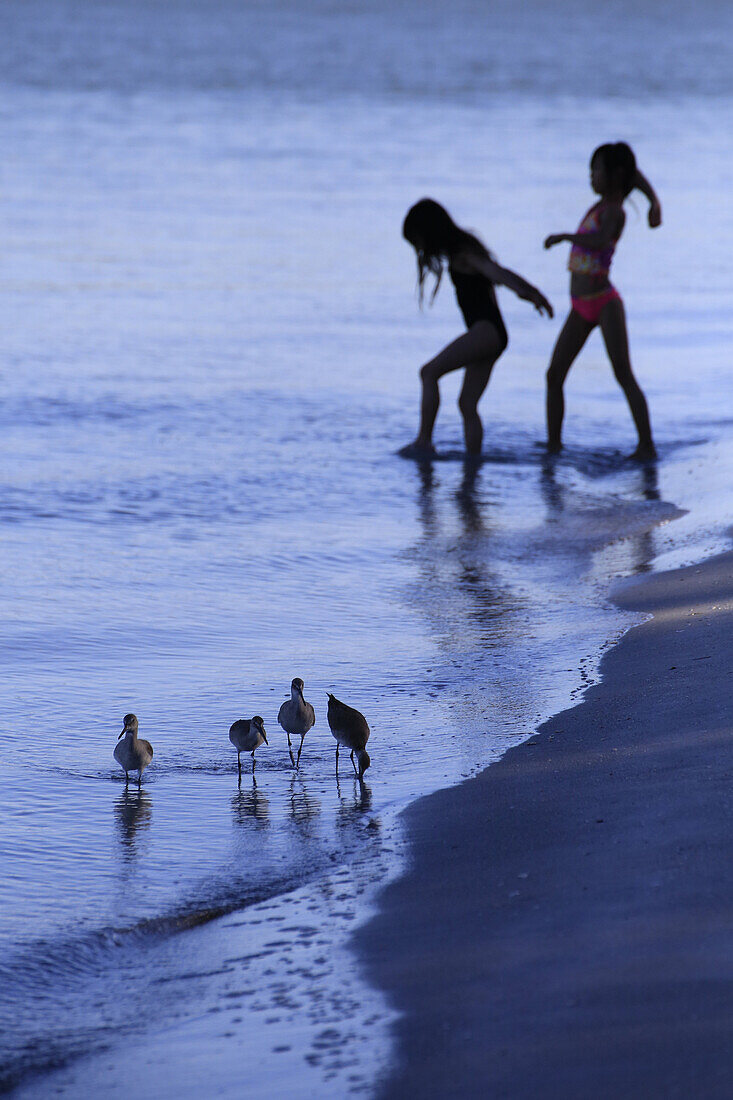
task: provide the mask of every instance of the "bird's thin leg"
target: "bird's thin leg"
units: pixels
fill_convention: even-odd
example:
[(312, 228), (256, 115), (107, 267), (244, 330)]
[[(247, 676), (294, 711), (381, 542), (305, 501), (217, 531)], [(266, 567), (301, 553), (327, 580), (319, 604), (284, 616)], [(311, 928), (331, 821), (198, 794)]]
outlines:
[(350, 757), (352, 764), (353, 769), (354, 767), (354, 771), (358, 776), (358, 770), (355, 764), (354, 759), (354, 750), (352, 750), (350, 756)]
[(238, 784), (241, 788), (241, 751), (238, 751)]
[(338, 777), (338, 771), (339, 749), (339, 744), (337, 741), (336, 754), (336, 777)]
[(292, 748), (291, 740), (289, 732), (286, 731), (288, 740), (288, 745), (291, 762), (292, 766), (296, 767), (295, 757), (294, 759)]
[(252, 754), (252, 775), (254, 779), (255, 763), (255, 752), (253, 749)]
[(301, 736), (301, 741), (297, 756), (296, 768), (298, 768), (304, 741), (304, 735)]
[(142, 769), (138, 769), (138, 788), (140, 791), (141, 785), (141, 781)]
[(129, 783), (129, 775), (127, 771), (125, 772), (126, 778), (126, 788), (128, 787)]

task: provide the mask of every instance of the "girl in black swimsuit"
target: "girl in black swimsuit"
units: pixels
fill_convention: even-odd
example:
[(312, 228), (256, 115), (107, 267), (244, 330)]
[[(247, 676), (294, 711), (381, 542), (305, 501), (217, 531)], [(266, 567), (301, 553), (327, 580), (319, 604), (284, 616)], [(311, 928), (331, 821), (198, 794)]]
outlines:
[(422, 393), (420, 426), (417, 438), (398, 453), (410, 457), (433, 455), (432, 433), (439, 406), (438, 381), (444, 374), (465, 367), (465, 376), (458, 403), (463, 420), (467, 453), (477, 455), (481, 450), (483, 430), (477, 410), (478, 402), (488, 382), (493, 365), (507, 346), (508, 337), (496, 300), (494, 285), (506, 285), (521, 298), (532, 303), (538, 311), (553, 317), (552, 307), (540, 291), (518, 275), (496, 263), (482, 243), (473, 235), (457, 226), (443, 207), (431, 199), (423, 199), (409, 210), (403, 223), (403, 237), (414, 247), (417, 256), (419, 297), (422, 304), (425, 276), (429, 270), (436, 278), (430, 302), (436, 295), (446, 264), (468, 330), (421, 368)]

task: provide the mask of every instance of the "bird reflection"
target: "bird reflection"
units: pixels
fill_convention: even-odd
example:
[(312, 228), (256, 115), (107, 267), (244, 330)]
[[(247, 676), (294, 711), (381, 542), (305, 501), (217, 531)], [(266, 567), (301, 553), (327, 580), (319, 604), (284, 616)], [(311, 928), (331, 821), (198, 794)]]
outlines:
[(255, 782), (250, 789), (239, 789), (231, 798), (230, 802), (233, 818), (237, 825), (247, 825), (251, 819), (262, 825), (268, 824), (269, 818), (269, 800), (260, 790)]
[(337, 777), (337, 793), (339, 798), (338, 823), (342, 825), (347, 825), (355, 819), (370, 811), (372, 803), (372, 792), (370, 787), (363, 781), (354, 776), (352, 780), (347, 780), (342, 784)]
[(294, 823), (299, 826), (305, 826), (321, 812), (321, 805), (319, 800), (309, 793), (302, 780), (294, 777), (290, 785), (290, 814)]
[(148, 794), (141, 790), (132, 789), (126, 786), (123, 792), (114, 804), (115, 823), (125, 859), (130, 860), (138, 855), (139, 833), (148, 829), (152, 819), (152, 803)]

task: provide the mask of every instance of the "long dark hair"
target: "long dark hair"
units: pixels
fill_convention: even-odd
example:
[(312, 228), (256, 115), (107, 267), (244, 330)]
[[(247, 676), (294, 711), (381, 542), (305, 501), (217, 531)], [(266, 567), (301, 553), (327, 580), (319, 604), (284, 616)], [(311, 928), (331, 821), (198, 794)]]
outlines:
[(436, 277), (430, 300), (431, 305), (439, 288), (445, 266), (456, 252), (463, 250), (471, 251), (490, 258), (490, 253), (477, 237), (456, 225), (444, 207), (430, 198), (424, 198), (410, 208), (404, 220), (402, 230), (403, 237), (415, 248), (418, 270), (418, 296), (421, 306), (423, 301), (425, 280), (428, 271)]
[(637, 172), (636, 158), (630, 146), (624, 142), (602, 144), (592, 153), (591, 164), (598, 158), (602, 161), (609, 184), (618, 187), (626, 198), (634, 188)]

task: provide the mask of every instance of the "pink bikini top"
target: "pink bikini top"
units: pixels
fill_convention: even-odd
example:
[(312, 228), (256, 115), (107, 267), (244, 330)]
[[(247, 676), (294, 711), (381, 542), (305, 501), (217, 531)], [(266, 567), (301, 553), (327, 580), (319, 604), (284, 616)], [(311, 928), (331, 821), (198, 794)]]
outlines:
[[(602, 250), (595, 250), (583, 247), (577, 244), (572, 245), (568, 263), (568, 270), (574, 273), (592, 275), (608, 275), (618, 238), (616, 238)], [(582, 220), (577, 230), (578, 234), (597, 232), (600, 227), (600, 215), (604, 204), (602, 199), (588, 210)]]

